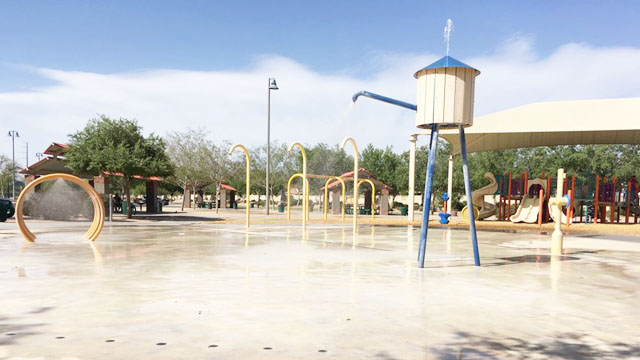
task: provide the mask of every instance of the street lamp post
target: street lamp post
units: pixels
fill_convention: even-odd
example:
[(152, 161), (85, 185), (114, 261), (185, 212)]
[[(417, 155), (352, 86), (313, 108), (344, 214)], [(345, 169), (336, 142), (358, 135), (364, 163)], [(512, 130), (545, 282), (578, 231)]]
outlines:
[(268, 111), (267, 134), (267, 151), (266, 174), (266, 199), (265, 203), (266, 207), (266, 215), (269, 215), (270, 197), (269, 183), (270, 165), (270, 96), (271, 90), (277, 90), (279, 89), (276, 83), (275, 78), (268, 78)]
[(8, 133), (8, 136), (12, 137), (12, 197), (15, 201), (15, 149), (15, 137), (19, 137), (19, 136), (18, 132), (14, 130), (10, 130)]

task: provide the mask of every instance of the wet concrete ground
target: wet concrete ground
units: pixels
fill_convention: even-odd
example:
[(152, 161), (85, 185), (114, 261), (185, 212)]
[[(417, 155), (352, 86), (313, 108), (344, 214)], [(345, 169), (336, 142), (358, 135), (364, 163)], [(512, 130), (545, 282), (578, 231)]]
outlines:
[(419, 227), (362, 227), (355, 238), (349, 226), (311, 226), (303, 237), (299, 225), (255, 226), (247, 233), (241, 225), (177, 224), (108, 224), (94, 246), (78, 239), (88, 224), (32, 225), (39, 239), (28, 245), (18, 235), (0, 231), (0, 359), (43, 359), (190, 358), (348, 359), (359, 358), (401, 359), (548, 358), (600, 359), (640, 358), (640, 242), (631, 239), (565, 238), (567, 256), (557, 260), (548, 257), (550, 234), (479, 232), (482, 267), (474, 267), (468, 231), (430, 229), (425, 269), (416, 269)]

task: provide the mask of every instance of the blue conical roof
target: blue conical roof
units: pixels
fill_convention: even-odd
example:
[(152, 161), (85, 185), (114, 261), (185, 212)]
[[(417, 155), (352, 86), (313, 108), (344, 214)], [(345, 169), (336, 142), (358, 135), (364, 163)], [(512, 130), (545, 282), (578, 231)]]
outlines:
[(415, 78), (417, 78), (417, 74), (421, 71), (430, 69), (441, 68), (454, 67), (467, 68), (475, 70), (476, 76), (480, 74), (480, 71), (454, 58), (450, 56), (446, 56), (417, 71), (414, 75)]

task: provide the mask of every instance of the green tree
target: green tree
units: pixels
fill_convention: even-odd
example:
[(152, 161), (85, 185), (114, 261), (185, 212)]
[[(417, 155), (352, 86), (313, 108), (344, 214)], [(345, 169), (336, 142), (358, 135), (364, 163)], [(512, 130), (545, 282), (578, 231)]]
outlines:
[(362, 152), (362, 166), (371, 172), (380, 181), (392, 187), (390, 193), (392, 196), (392, 204), (395, 200), (395, 196), (399, 194), (402, 190), (407, 188), (408, 182), (408, 161), (405, 161), (401, 155), (394, 153), (392, 147), (387, 146), (384, 150), (376, 148), (370, 143)]
[[(127, 202), (131, 201), (131, 184), (135, 175), (144, 177), (155, 176), (165, 177), (172, 174), (174, 169), (165, 152), (165, 143), (161, 138), (152, 134), (146, 138), (142, 135), (141, 130), (136, 121), (122, 118), (118, 119), (112, 119), (103, 115), (98, 118), (89, 120), (84, 129), (70, 135), (69, 149), (66, 154), (70, 168), (77, 172), (93, 174), (98, 174), (102, 172), (121, 173), (124, 179), (124, 185)], [(127, 217), (131, 219), (131, 206), (129, 206)]]
[[(270, 189), (269, 194), (276, 197), (281, 190), (286, 189), (286, 185), (289, 177), (298, 171), (299, 167), (296, 166), (296, 158), (300, 156), (298, 151), (290, 153), (286, 144), (275, 141), (271, 143), (270, 152)], [(266, 145), (262, 145), (249, 149), (252, 163), (251, 176), (251, 189), (253, 193), (258, 194), (259, 200), (261, 195), (266, 193), (266, 165), (267, 161), (266, 156)], [(244, 189), (245, 180), (245, 163), (244, 156), (237, 155), (236, 160), (240, 162), (235, 166), (234, 174), (238, 184)], [(275, 207), (275, 201), (272, 206)]]
[(228, 164), (226, 152), (229, 148), (224, 145), (218, 146), (216, 145), (206, 137), (206, 131), (202, 129), (189, 129), (182, 132), (175, 131), (167, 136), (167, 152), (169, 157), (175, 168), (174, 174), (166, 179), (170, 183), (179, 186), (183, 189), (183, 201), (182, 208), (184, 209), (185, 202), (190, 204), (190, 199), (185, 196), (188, 188), (193, 194), (202, 189), (212, 184), (219, 184), (229, 172)]
[[(324, 143), (319, 143), (314, 146), (306, 145), (305, 147), (307, 155), (308, 165), (308, 173), (312, 174), (328, 176), (338, 176), (353, 169), (353, 158), (344, 151), (340, 149), (338, 144), (331, 146)], [(323, 178), (310, 178), (310, 193), (323, 196), (324, 192), (323, 188), (327, 179)], [(297, 166), (296, 169), (302, 169), (302, 157), (298, 155), (296, 159)], [(349, 188), (348, 182), (346, 187)]]
[[(0, 154), (0, 197), (5, 198), (11, 197), (12, 189), (13, 175), (20, 169), (20, 165), (16, 162), (14, 167), (10, 158)], [(16, 183), (16, 192), (20, 190)], [(17, 175), (16, 177), (16, 182), (18, 182)]]
[[(324, 143), (319, 143), (314, 146), (305, 146), (308, 159), (308, 172), (312, 174), (334, 176), (338, 176), (345, 172), (349, 171), (353, 169), (353, 158), (344, 151), (340, 149), (337, 144), (332, 147)], [(298, 162), (301, 168), (303, 158), (299, 157)]]

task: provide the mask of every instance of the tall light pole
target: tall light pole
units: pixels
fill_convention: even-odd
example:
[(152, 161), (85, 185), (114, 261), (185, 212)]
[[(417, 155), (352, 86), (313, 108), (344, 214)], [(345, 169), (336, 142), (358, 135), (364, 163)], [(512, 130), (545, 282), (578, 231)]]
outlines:
[(12, 180), (13, 178), (12, 185), (12, 196), (15, 201), (15, 137), (19, 137), (19, 136), (18, 132), (14, 130), (10, 130), (8, 133), (8, 136), (12, 137)]
[(29, 155), (28, 157), (29, 151), (28, 142), (26, 142), (26, 148), (25, 152), (26, 156), (26, 162), (25, 167), (29, 167)]
[(268, 78), (268, 111), (267, 134), (267, 152), (266, 175), (266, 202), (265, 200), (266, 207), (266, 215), (269, 215), (270, 197), (269, 185), (270, 163), (270, 96), (271, 90), (277, 90), (279, 89), (276, 83), (275, 78)]

